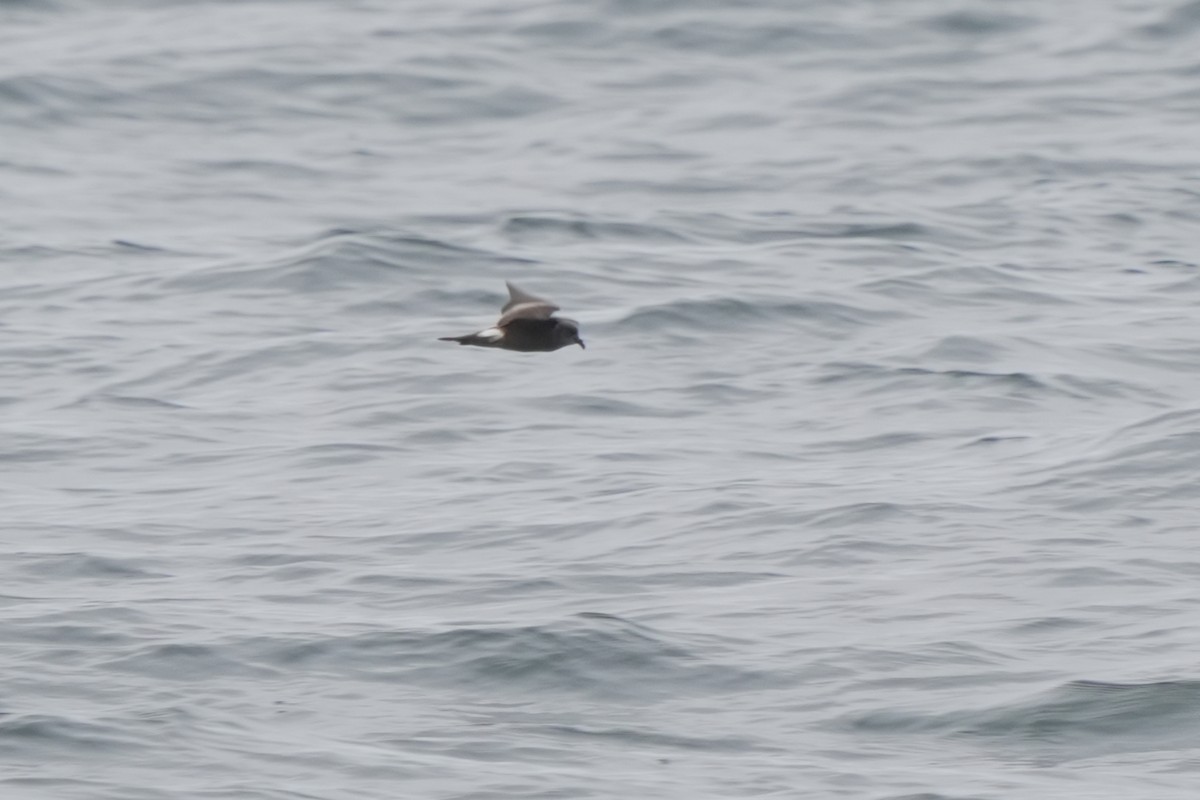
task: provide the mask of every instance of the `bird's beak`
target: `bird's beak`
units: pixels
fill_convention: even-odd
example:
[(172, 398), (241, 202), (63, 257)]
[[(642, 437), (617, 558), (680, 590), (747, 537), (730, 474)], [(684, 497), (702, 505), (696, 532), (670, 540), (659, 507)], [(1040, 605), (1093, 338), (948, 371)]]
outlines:
[(582, 349), (586, 349), (586, 345), (584, 343), (582, 339), (578, 338), (577, 337), (576, 342), (581, 348)]

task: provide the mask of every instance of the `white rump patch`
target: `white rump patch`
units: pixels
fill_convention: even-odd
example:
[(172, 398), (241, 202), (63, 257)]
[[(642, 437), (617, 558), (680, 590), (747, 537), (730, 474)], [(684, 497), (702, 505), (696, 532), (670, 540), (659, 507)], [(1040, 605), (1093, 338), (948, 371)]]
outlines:
[(491, 342), (496, 342), (504, 338), (504, 332), (499, 328), (494, 327), (480, 331), (476, 334), (478, 337), (486, 339)]

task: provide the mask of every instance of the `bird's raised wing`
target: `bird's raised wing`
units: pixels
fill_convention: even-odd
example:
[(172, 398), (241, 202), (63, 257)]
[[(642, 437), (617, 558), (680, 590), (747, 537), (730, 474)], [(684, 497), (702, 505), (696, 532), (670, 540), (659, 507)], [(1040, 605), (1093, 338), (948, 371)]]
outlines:
[(554, 312), (558, 311), (559, 307), (545, 300), (529, 294), (511, 283), (505, 282), (510, 294), (510, 299), (502, 309), (502, 315), (497, 323), (497, 327), (502, 327), (518, 319), (525, 319), (540, 320), (549, 319)]

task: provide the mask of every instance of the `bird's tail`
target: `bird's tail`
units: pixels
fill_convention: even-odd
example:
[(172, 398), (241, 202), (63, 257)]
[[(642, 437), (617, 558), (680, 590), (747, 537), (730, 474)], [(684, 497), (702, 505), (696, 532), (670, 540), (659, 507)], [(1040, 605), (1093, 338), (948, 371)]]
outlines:
[(449, 341), (456, 342), (461, 345), (472, 345), (486, 347), (492, 347), (499, 346), (499, 343), (502, 338), (502, 333), (496, 329), (491, 329), (461, 336), (451, 337), (439, 337), (439, 341)]

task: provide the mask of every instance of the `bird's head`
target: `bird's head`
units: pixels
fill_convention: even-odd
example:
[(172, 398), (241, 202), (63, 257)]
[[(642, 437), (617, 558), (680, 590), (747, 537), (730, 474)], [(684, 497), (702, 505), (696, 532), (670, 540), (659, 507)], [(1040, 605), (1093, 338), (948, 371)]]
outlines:
[(573, 320), (557, 318), (556, 337), (559, 348), (577, 344), (583, 349), (587, 348), (580, 335), (578, 323)]

